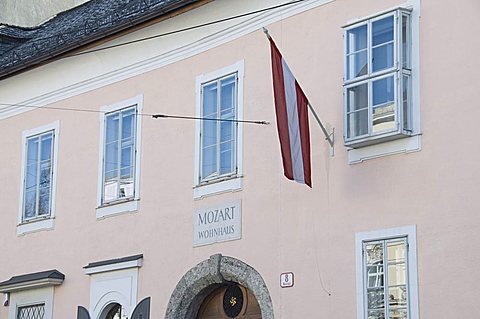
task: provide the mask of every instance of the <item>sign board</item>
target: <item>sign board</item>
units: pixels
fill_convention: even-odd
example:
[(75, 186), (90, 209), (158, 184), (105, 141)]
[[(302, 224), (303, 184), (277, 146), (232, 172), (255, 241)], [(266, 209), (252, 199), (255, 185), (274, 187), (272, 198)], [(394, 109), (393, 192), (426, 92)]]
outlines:
[(280, 276), (280, 284), (281, 288), (286, 288), (293, 287), (294, 283), (294, 276), (293, 272), (285, 272), (287, 273), (282, 273)]
[(197, 209), (193, 214), (193, 246), (196, 247), (221, 242), (239, 239), (241, 238), (241, 200), (217, 205), (213, 207)]

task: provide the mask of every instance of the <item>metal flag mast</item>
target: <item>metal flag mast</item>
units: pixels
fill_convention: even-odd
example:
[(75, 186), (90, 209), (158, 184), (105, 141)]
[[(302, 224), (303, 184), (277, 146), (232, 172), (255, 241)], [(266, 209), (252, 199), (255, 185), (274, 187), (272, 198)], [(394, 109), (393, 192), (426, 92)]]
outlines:
[[(309, 101), (307, 104), (309, 109), (312, 113), (313, 115), (320, 127), (325, 136), (325, 140), (327, 140), (331, 148), (331, 156), (335, 155), (334, 154), (334, 138), (335, 128), (333, 128), (331, 133), (328, 133), (328, 132), (310, 103)], [(271, 37), (268, 31), (265, 27), (263, 27), (263, 31), (269, 40)]]

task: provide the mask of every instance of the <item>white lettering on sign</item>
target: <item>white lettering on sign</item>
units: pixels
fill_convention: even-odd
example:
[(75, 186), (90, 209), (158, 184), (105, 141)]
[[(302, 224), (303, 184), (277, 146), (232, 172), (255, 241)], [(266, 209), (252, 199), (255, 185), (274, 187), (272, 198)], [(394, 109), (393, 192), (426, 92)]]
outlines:
[(280, 285), (282, 288), (286, 288), (293, 287), (294, 283), (294, 276), (293, 272), (285, 272), (287, 273), (282, 273), (280, 277)]
[(194, 212), (193, 217), (193, 246), (195, 247), (214, 243), (239, 239), (241, 238), (241, 201), (240, 200), (233, 202), (224, 204), (213, 207), (199, 209)]

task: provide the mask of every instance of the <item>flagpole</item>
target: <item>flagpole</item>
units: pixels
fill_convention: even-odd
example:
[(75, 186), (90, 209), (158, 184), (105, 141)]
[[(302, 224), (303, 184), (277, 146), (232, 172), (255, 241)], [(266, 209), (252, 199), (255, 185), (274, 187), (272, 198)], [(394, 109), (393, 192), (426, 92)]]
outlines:
[[(333, 157), (334, 143), (334, 136), (335, 130), (333, 127), (332, 132), (330, 135), (321, 121), (317, 114), (309, 102), (308, 101), (308, 106), (310, 110), (314, 116), (317, 122), (321, 128), (325, 136), (325, 138), (328, 142), (332, 149), (332, 155)], [(269, 40), (271, 37), (268, 31), (265, 27), (262, 27), (263, 31)]]

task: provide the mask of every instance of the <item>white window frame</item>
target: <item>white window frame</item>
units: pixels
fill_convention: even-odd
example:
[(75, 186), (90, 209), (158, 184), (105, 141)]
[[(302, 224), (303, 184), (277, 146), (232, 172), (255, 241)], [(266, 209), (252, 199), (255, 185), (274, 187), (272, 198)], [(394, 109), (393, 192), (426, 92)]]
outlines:
[[(410, 43), (411, 85), (410, 99), (411, 107), (411, 125), (412, 131), (409, 136), (399, 139), (380, 141), (376, 144), (368, 145), (356, 148), (348, 148), (348, 164), (358, 164), (368, 160), (391, 155), (400, 154), (404, 154), (422, 150), (421, 149), (420, 108), (420, 52), (419, 48), (420, 38), (420, 34), (419, 30), (421, 9), (419, 0), (407, 0), (404, 5), (392, 7), (372, 15), (351, 19), (344, 28), (352, 26), (355, 24), (359, 25), (369, 20), (399, 9), (405, 9), (410, 11), (410, 33), (411, 39)], [(342, 56), (345, 64), (345, 50)], [(346, 65), (343, 70), (346, 72)], [(347, 128), (344, 123), (345, 131)]]
[[(208, 180), (204, 182), (200, 183), (201, 157), (201, 121), (197, 120), (195, 131), (195, 157), (194, 180), (193, 194), (195, 199), (210, 195), (224, 192), (237, 190), (242, 188), (243, 170), (243, 123), (237, 123), (236, 144), (236, 162), (237, 168), (235, 173)], [(243, 105), (244, 83), (244, 59), (231, 65), (215, 71), (197, 76), (196, 81), (196, 116), (201, 118), (202, 112), (202, 85), (220, 78), (237, 73), (237, 101), (236, 120), (243, 120)]]
[(8, 319), (16, 319), (18, 310), (21, 307), (29, 306), (39, 304), (44, 304), (44, 308), (45, 312), (44, 319), (53, 319), (53, 312), (54, 290), (54, 286), (49, 286), (51, 287), (35, 288), (13, 292), (10, 293), (10, 297), (8, 313)]
[(138, 96), (110, 105), (104, 106), (101, 108), (100, 119), (100, 130), (98, 166), (97, 198), (96, 217), (97, 219), (101, 219), (119, 214), (128, 213), (133, 213), (139, 211), (140, 177), (140, 165), (142, 120), (142, 116), (140, 115), (136, 117), (136, 137), (135, 160), (134, 193), (133, 197), (121, 199), (116, 201), (103, 204), (102, 202), (103, 192), (103, 169), (105, 138), (105, 122), (106, 114), (124, 109), (129, 107), (136, 106), (137, 114), (141, 114), (143, 111), (143, 95), (138, 95)]
[[(19, 209), (17, 229), (17, 235), (22, 235), (33, 232), (53, 229), (56, 212), (56, 185), (58, 161), (58, 148), (60, 121), (56, 121), (54, 122), (43, 126), (28, 130), (22, 132), (22, 156), (21, 177), (20, 188)], [(25, 221), (23, 217), (24, 195), (24, 185), (26, 170), (26, 143), (28, 138), (48, 132), (53, 131), (53, 152), (51, 186), (50, 202), (51, 200), (50, 215), (40, 216)]]
[(407, 225), (409, 226), (362, 232), (356, 233), (355, 244), (356, 250), (356, 288), (357, 310), (357, 319), (366, 319), (365, 315), (366, 311), (365, 281), (363, 247), (365, 242), (399, 238), (406, 238), (407, 242), (407, 279), (408, 295), (407, 299), (409, 316), (408, 319), (419, 319), (418, 294), (417, 256), (416, 233), (416, 225)]

